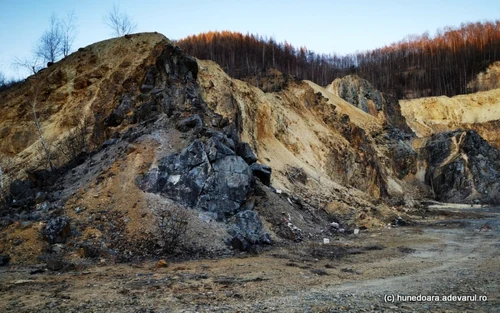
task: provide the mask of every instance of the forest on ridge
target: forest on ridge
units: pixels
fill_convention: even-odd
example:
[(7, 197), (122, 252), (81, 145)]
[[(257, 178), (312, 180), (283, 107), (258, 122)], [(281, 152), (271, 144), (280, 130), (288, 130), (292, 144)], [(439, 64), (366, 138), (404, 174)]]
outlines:
[(459, 27), (446, 27), (437, 31), (435, 35), (431, 37), (428, 32), (421, 35), (411, 35), (400, 41), (377, 49), (345, 55), (329, 54), (318, 54), (304, 47), (295, 47), (287, 42), (277, 42), (273, 39), (256, 35), (228, 31), (204, 33), (187, 37), (176, 42), (188, 53), (200, 59), (207, 59), (215, 61), (230, 75), (236, 78), (262, 75), (268, 68), (275, 68), (285, 74), (292, 75), (300, 79), (307, 79), (324, 86), (330, 83), (335, 79), (350, 74), (356, 74), (369, 81), (378, 89), (401, 99), (444, 95), (451, 96), (477, 91), (468, 84), (482, 71), (494, 62), (500, 60), (500, 20), (483, 22), (464, 23)]

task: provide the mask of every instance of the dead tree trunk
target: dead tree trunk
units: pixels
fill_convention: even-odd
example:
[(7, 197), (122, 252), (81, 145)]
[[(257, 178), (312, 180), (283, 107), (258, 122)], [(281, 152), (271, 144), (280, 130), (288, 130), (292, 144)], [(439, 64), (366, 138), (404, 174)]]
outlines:
[(32, 112), (37, 130), (39, 137), (41, 143), (44, 151), (46, 160), (49, 167), (52, 172), (54, 168), (53, 166), (51, 152), (49, 147), (44, 139), (40, 124), (36, 113), (37, 97), (37, 92), (36, 90), (32, 104)]

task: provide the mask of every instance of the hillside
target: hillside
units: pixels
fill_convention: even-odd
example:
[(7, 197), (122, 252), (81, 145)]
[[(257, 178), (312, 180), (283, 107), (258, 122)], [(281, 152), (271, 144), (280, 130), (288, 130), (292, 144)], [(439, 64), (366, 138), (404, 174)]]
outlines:
[[(500, 229), (496, 208), (482, 206), (500, 204), (500, 151), (482, 137), (495, 144), (496, 91), (473, 94), (467, 103), (449, 98), (450, 106), (460, 103), (461, 108), (448, 108), (440, 97), (430, 107), (406, 102), (401, 106), (397, 99), (376, 89), (371, 83), (353, 74), (334, 81), (325, 88), (309, 80), (294, 79), (274, 69), (266, 71), (266, 77), (253, 76), (244, 81), (230, 76), (215, 62), (191, 57), (160, 33), (141, 33), (99, 42), (86, 47), (0, 93), (0, 299), (1, 312), (98, 312), (102, 311), (147, 312), (165, 311), (236, 312), (372, 311), (388, 307), (383, 294), (400, 293), (467, 294), (472, 288), (489, 300), (466, 303), (466, 309), (491, 309), (499, 306), (494, 292), (498, 289), (498, 250), (493, 246)], [(456, 301), (429, 302), (429, 310), (453, 311)], [(421, 311), (421, 302), (407, 302), (389, 308), (405, 312)], [(463, 125), (476, 128), (465, 131)]]
[[(150, 33), (132, 35), (97, 43), (82, 49), (0, 95), (2, 101), (0, 126), (2, 137), (0, 148), (3, 172), (2, 242), (0, 250), (9, 255), (12, 263), (31, 263), (62, 258), (75, 264), (96, 256), (122, 261), (174, 251), (161, 237), (161, 215), (184, 210), (190, 225), (186, 236), (192, 239), (177, 252), (216, 257), (274, 242), (298, 241), (338, 232), (328, 225), (337, 220), (343, 232), (359, 227), (378, 228), (392, 221), (397, 215), (384, 203), (402, 200), (404, 183), (396, 173), (398, 166), (388, 157), (390, 138), (372, 139), (384, 133), (384, 120), (376, 119), (311, 82), (292, 82), (281, 92), (269, 93), (226, 75), (214, 62), (195, 60), (170, 43), (163, 35)], [(40, 143), (42, 137), (49, 147), (54, 170), (50, 170)], [(35, 111), (41, 127), (41, 137), (35, 126), (32, 103), (36, 100)], [(67, 147), (78, 148), (74, 153), (63, 153)]]
[[(43, 261), (50, 268), (87, 265), (98, 260), (105, 262), (130, 262), (152, 257), (202, 258), (232, 256), (242, 251), (257, 252), (267, 247), (313, 242), (354, 233), (355, 229), (372, 230), (407, 222), (412, 218), (406, 212), (428, 198), (464, 203), (497, 203), (500, 199), (494, 182), (500, 174), (496, 161), (499, 153), (474, 132), (461, 133), (453, 132), (430, 138), (418, 146), (395, 98), (379, 92), (367, 82), (353, 76), (337, 84), (343, 88), (324, 88), (310, 81), (289, 80), (274, 92), (266, 92), (244, 81), (232, 78), (214, 62), (198, 60), (186, 54), (161, 34), (145, 33), (100, 42), (86, 47), (0, 94), (2, 105), (0, 115), (2, 174), (2, 193), (0, 254), (7, 255), (12, 264), (32, 264)], [(344, 88), (357, 96), (355, 101), (339, 91)], [(42, 139), (51, 152), (49, 156), (40, 148)], [(41, 126), (39, 132), (35, 125), (35, 115)], [(481, 169), (485, 166), (492, 170), (486, 173)], [(49, 169), (48, 157), (55, 168)]]

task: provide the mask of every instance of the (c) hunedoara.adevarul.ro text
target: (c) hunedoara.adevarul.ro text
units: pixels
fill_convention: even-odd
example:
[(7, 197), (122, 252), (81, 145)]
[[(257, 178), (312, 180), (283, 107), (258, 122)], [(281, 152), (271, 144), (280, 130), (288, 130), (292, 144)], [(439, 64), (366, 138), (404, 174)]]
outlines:
[(475, 295), (408, 295), (392, 294), (384, 295), (384, 301), (392, 303), (397, 302), (479, 302), (477, 301), (483, 302), (488, 300), (487, 296), (474, 294)]

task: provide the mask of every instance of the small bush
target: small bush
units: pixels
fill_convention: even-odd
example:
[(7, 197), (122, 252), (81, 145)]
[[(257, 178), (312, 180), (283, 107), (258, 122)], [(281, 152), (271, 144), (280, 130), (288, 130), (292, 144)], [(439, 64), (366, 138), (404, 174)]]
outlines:
[(89, 139), (91, 126), (90, 120), (85, 118), (80, 121), (78, 125), (70, 131), (68, 135), (63, 141), (58, 144), (58, 149), (63, 158), (64, 157), (66, 162), (70, 162), (76, 159), (82, 155), (88, 153), (90, 149)]
[(289, 181), (294, 184), (300, 183), (302, 184), (306, 184), (308, 177), (303, 168), (299, 167), (295, 167), (288, 165), (286, 168), (286, 175)]
[(188, 210), (181, 207), (170, 207), (168, 208), (162, 208), (158, 210), (155, 214), (158, 221), (158, 226), (161, 238), (160, 238), (164, 243), (163, 252), (168, 254), (173, 253), (176, 248), (182, 243), (185, 238), (188, 227), (189, 214)]

